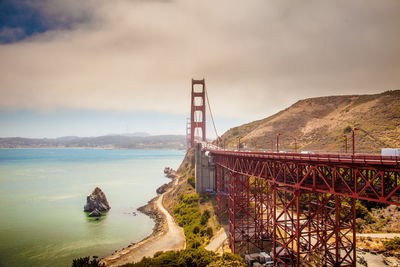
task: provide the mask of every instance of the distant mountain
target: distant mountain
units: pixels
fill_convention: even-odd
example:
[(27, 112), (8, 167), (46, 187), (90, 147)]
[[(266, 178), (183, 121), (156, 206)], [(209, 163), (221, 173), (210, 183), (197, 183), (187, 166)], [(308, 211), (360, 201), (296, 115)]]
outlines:
[(68, 141), (75, 140), (79, 138), (78, 136), (62, 136), (64, 137), (60, 137), (56, 138), (57, 140), (62, 141)]
[(112, 135), (106, 135), (108, 136), (90, 137), (79, 137), (71, 136), (56, 138), (47, 138), (37, 139), (16, 137), (6, 138), (0, 138), (0, 148), (44, 148), (48, 147), (67, 148), (114, 148), (137, 149), (185, 149), (186, 140), (184, 135), (169, 135), (147, 136), (134, 136)]
[(145, 137), (150, 136), (152, 135), (146, 132), (133, 132), (135, 133), (131, 133), (115, 134), (110, 134), (106, 136), (120, 136), (137, 137)]
[(135, 132), (133, 133), (128, 133), (122, 134), (123, 136), (138, 137), (143, 137), (152, 136), (149, 133), (145, 132)]
[(320, 97), (301, 100), (284, 110), (267, 118), (242, 125), (231, 129), (222, 135), (222, 139), (231, 147), (236, 146), (239, 137), (241, 137), (241, 143), (250, 148), (257, 147), (267, 149), (271, 148), (271, 139), (276, 149), (276, 137), (279, 132), (283, 135), (279, 137), (279, 150), (293, 151), (296, 137), (298, 150), (306, 150), (336, 152), (343, 152), (345, 148), (344, 135), (348, 137), (348, 151), (351, 152), (351, 137), (353, 128), (359, 128), (355, 133), (355, 141), (356, 152), (380, 152), (381, 148), (389, 147), (400, 148), (400, 89), (372, 95), (353, 95)]

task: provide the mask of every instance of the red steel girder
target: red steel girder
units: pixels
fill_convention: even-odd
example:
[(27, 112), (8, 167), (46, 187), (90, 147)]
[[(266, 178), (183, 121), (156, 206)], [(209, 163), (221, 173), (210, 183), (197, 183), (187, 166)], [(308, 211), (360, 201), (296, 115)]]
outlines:
[[(352, 157), (351, 162), (345, 163), (341, 155), (320, 157), (316, 155), (311, 156), (309, 155), (282, 153), (261, 153), (217, 151), (211, 151), (215, 164), (230, 171), (243, 175), (260, 178), (272, 183), (282, 186), (287, 186), (297, 190), (306, 190), (314, 192), (326, 193), (388, 204), (400, 205), (400, 162), (398, 157), (365, 156), (365, 155)], [(322, 162), (317, 162), (318, 158)]]

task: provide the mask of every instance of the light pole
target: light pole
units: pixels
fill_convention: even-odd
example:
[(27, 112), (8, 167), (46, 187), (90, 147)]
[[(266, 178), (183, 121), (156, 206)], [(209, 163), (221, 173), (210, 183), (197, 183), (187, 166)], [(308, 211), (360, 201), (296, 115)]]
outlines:
[(296, 153), (297, 151), (297, 142), (296, 138), (292, 138), (294, 139), (294, 145), (295, 149), (294, 147)]
[(241, 137), (239, 137), (238, 142), (238, 151), (240, 151), (240, 143)]
[(277, 136), (277, 145), (276, 143), (277, 152), (279, 152), (279, 136), (283, 135), (280, 133), (278, 133)]
[(273, 140), (271, 138), (270, 142), (271, 140), (271, 152), (273, 152)]
[(347, 137), (345, 134), (343, 137), (345, 141), (345, 153), (347, 154), (348, 153), (348, 149), (346, 148), (348, 148), (347, 143)]
[(354, 156), (355, 152), (355, 138), (354, 134), (355, 136), (355, 131), (360, 130), (357, 128), (353, 128), (352, 131), (352, 153)]

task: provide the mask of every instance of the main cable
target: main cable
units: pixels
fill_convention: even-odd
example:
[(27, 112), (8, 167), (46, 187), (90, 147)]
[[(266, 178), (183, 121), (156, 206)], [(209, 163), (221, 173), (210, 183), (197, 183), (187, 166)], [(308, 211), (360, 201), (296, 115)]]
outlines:
[(217, 143), (219, 143), (219, 138), (216, 128), (215, 123), (212, 112), (210, 105), (210, 104), (207, 91), (206, 88), (205, 84), (204, 86), (205, 94), (206, 96), (208, 109), (209, 109), (212, 121), (215, 133), (217, 137)]

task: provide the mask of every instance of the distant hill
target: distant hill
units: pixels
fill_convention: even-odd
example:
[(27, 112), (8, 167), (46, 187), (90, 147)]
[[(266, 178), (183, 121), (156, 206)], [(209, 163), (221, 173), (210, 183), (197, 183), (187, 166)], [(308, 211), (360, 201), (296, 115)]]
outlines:
[(240, 136), (243, 144), (250, 148), (256, 147), (261, 148), (271, 148), (271, 139), (276, 149), (276, 134), (282, 133), (279, 139), (280, 150), (290, 151), (294, 150), (294, 138), (296, 138), (298, 150), (305, 150), (335, 152), (344, 152), (344, 135), (348, 136), (348, 147), (351, 152), (351, 129), (355, 127), (359, 128), (355, 135), (356, 152), (363, 152), (374, 153), (379, 152), (382, 147), (400, 147), (400, 89), (372, 95), (353, 95), (320, 97), (301, 100), (284, 110), (270, 117), (233, 128), (227, 131), (222, 137), (228, 146), (235, 146)]
[(135, 132), (133, 133), (114, 134), (110, 134), (106, 136), (121, 136), (138, 137), (143, 137), (152, 136), (149, 133), (145, 132)]
[(72, 136), (56, 138), (48, 138), (36, 139), (15, 137), (7, 138), (0, 138), (0, 148), (43, 148), (47, 147), (70, 148), (114, 148), (137, 149), (185, 149), (185, 145), (186, 143), (184, 135), (169, 135), (147, 136), (135, 136), (113, 135), (106, 135), (108, 136), (92, 137), (78, 137)]

